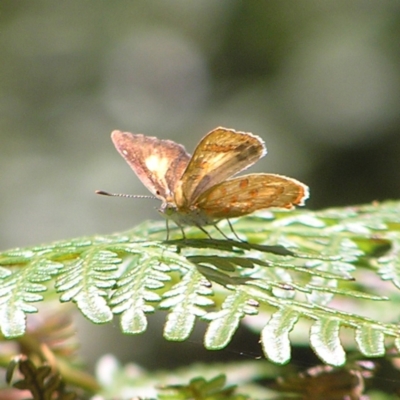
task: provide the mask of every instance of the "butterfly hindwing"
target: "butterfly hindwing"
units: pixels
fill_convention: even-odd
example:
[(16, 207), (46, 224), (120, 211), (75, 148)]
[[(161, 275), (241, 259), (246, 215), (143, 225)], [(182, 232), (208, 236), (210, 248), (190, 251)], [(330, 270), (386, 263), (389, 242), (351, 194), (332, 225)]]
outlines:
[(259, 173), (261, 174), (251, 174), (242, 176), (228, 180), (210, 189), (201, 195), (196, 202), (195, 206), (204, 211), (208, 217), (216, 219), (231, 218), (249, 214), (255, 211), (271, 207), (275, 207), (291, 209), (296, 205), (303, 205), (308, 196), (308, 187), (294, 179), (279, 175)]

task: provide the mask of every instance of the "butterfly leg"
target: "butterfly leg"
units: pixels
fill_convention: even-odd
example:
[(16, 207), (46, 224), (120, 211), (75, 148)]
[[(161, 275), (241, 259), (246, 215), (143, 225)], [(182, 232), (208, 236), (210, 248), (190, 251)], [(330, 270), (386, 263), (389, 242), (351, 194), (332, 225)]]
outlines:
[(166, 238), (167, 242), (169, 240), (169, 236), (170, 232), (168, 219), (166, 219), (166, 228), (167, 234)]
[(202, 231), (202, 232), (208, 236), (208, 238), (213, 239), (209, 232), (206, 230), (200, 225), (196, 225), (198, 229)]
[(233, 227), (229, 219), (227, 219), (227, 221), (231, 231), (237, 239), (241, 242), (243, 242), (243, 241), (237, 234), (233, 228)]
[[(170, 230), (169, 223), (169, 219), (166, 219), (166, 230), (167, 232), (166, 241), (168, 241), (170, 237)], [(181, 230), (183, 239), (186, 240), (186, 236), (183, 227), (179, 224), (175, 222), (179, 229)]]
[(218, 224), (213, 224), (214, 228), (227, 240), (233, 240), (227, 236), (217, 225)]
[(186, 240), (186, 236), (183, 228), (181, 225), (178, 225), (182, 233), (183, 240)]

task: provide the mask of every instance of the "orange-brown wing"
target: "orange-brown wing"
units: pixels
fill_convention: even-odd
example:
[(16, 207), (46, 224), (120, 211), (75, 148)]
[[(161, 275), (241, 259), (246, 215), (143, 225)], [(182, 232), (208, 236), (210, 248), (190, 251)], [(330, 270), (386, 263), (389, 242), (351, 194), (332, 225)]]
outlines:
[(195, 204), (199, 209), (203, 210), (208, 217), (215, 219), (231, 218), (246, 215), (258, 210), (273, 207), (285, 208), (289, 209), (296, 205), (303, 205), (308, 196), (308, 187), (297, 180), (283, 176), (272, 174), (265, 174), (261, 173), (242, 176), (228, 180), (210, 189), (201, 195)]
[(219, 127), (208, 133), (198, 144), (190, 161), (182, 176), (182, 180), (179, 190), (176, 195), (176, 201), (179, 206), (187, 206), (193, 203), (203, 193), (213, 186), (231, 177), (237, 173), (251, 166), (259, 159), (267, 153), (262, 139), (252, 134)]
[(153, 195), (164, 200), (171, 198), (171, 194), (175, 191), (177, 181), (179, 181), (188, 164), (190, 157), (183, 146), (172, 141), (168, 140), (163, 140), (153, 137), (148, 137), (141, 134), (134, 134), (117, 130), (112, 132), (111, 137), (116, 148), (142, 182)]

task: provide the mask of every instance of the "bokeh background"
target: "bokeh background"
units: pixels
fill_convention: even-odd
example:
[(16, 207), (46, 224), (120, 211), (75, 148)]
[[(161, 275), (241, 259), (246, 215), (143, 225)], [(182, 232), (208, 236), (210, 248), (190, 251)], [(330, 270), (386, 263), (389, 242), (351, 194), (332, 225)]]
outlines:
[[(297, 178), (310, 186), (312, 195), (306, 206), (312, 209), (398, 198), (400, 191), (400, 0), (277, 0), (255, 1), (221, 0), (125, 0), (105, 1), (1, 0), (0, 5), (0, 249), (19, 247), (73, 237), (125, 230), (148, 218), (158, 218), (155, 201), (110, 198), (94, 195), (96, 189), (126, 193), (147, 194), (146, 190), (114, 148), (110, 140), (110, 131), (118, 129), (175, 140), (185, 145), (190, 153), (205, 133), (219, 125), (255, 133), (265, 140), (269, 154), (251, 170), (279, 173)], [(138, 338), (121, 337), (118, 332), (118, 320), (106, 327), (96, 327), (87, 333), (88, 324), (81, 320), (84, 354), (91, 362), (104, 352), (116, 352), (123, 361), (133, 360), (150, 366), (152, 357), (149, 348), (160, 352), (165, 346), (159, 327), (162, 321), (154, 320), (154, 339), (149, 333)], [(167, 360), (187, 355), (181, 344), (170, 344)], [(201, 349), (201, 333), (192, 343), (194, 350)], [(236, 347), (241, 352), (246, 340), (238, 340)], [(164, 359), (160, 356), (157, 361), (162, 367)]]

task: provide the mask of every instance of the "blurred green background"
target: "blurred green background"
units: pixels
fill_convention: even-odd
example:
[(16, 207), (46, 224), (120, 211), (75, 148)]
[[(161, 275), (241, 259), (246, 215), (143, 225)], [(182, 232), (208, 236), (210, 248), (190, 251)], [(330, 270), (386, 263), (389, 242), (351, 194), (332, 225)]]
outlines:
[[(125, 230), (148, 218), (160, 218), (155, 210), (159, 202), (148, 200), (113, 199), (94, 195), (95, 189), (134, 194), (148, 194), (146, 190), (114, 148), (110, 140), (110, 131), (120, 129), (173, 140), (184, 144), (190, 153), (202, 136), (218, 125), (255, 133), (265, 140), (269, 154), (251, 170), (285, 174), (310, 185), (311, 197), (307, 204), (310, 209), (398, 198), (400, 192), (400, 0), (275, 0), (271, 1), (195, 0), (34, 1), (2, 0), (0, 4), (0, 188), (0, 249), (23, 246), (72, 237)], [(88, 341), (103, 352), (114, 351), (105, 330), (95, 328)], [(117, 338), (119, 342), (139, 351), (137, 362), (148, 356), (143, 344), (150, 339), (145, 335), (140, 338)], [(182, 357), (178, 345), (172, 344), (170, 357)], [(117, 320), (108, 330), (119, 332)], [(120, 357), (133, 359), (126, 351)]]

